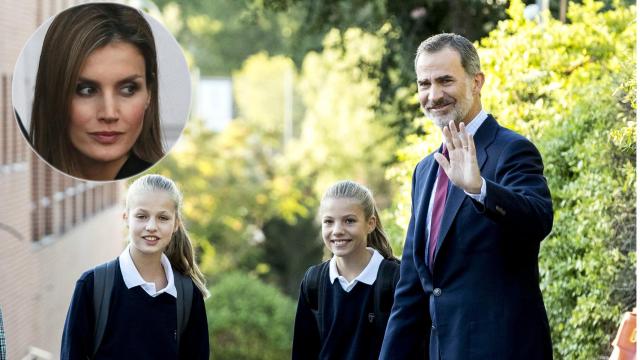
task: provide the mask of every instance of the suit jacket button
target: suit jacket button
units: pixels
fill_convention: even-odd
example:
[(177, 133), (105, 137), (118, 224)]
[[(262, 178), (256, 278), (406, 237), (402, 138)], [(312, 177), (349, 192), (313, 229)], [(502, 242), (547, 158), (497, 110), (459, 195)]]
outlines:
[(433, 293), (433, 295), (437, 297), (440, 296), (442, 292), (440, 288), (434, 288)]

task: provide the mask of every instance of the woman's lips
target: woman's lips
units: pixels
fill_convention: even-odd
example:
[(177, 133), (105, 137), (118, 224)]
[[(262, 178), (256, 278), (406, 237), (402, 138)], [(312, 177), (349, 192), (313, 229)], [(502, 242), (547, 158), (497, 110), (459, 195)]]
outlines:
[(102, 144), (112, 144), (118, 141), (118, 140), (123, 133), (121, 132), (91, 132), (93, 133), (89, 133), (89, 134), (93, 139)]

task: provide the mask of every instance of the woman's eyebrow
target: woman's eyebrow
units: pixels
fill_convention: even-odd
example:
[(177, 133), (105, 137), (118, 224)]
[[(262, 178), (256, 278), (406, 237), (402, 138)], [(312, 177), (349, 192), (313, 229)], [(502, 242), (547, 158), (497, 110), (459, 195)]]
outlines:
[(94, 80), (84, 77), (80, 76), (77, 82), (80, 83), (84, 83), (92, 85), (94, 85), (98, 84), (98, 82)]
[[(118, 81), (117, 80), (117, 84), (120, 84), (134, 81), (140, 78), (143, 78), (143, 76), (138, 74), (134, 74), (129, 76), (128, 76)], [(78, 82), (93, 84), (99, 84), (100, 82), (94, 79), (88, 78), (83, 76), (79, 76), (78, 78)]]
[(130, 76), (129, 76), (122, 79), (118, 81), (118, 84), (120, 84), (135, 81), (135, 80), (143, 78), (143, 76), (141, 75), (135, 74)]

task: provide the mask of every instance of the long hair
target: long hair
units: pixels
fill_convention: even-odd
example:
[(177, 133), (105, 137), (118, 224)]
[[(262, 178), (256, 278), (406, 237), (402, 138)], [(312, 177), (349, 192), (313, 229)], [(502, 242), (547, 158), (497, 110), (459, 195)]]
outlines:
[(164, 251), (174, 269), (191, 278), (205, 298), (210, 295), (206, 287), (206, 281), (195, 260), (195, 252), (190, 238), (182, 220), (181, 210), (182, 208), (182, 195), (176, 185), (172, 180), (160, 175), (154, 174), (150, 174), (139, 178), (132, 183), (128, 189), (126, 202), (127, 209), (132, 196), (141, 192), (156, 191), (165, 191), (175, 203), (176, 220), (179, 224), (178, 228), (173, 234), (170, 243)]
[(119, 4), (95, 3), (72, 7), (58, 14), (49, 27), (44, 40), (37, 73), (30, 129), (30, 139), (35, 150), (48, 162), (55, 167), (67, 173), (78, 173), (77, 153), (70, 141), (68, 133), (69, 128), (71, 100), (75, 90), (80, 69), (89, 55), (95, 50), (116, 41), (126, 42), (136, 47), (144, 58), (145, 66), (146, 85), (150, 96), (150, 102), (145, 112), (141, 133), (132, 149), (133, 154), (148, 162), (155, 164), (164, 154), (159, 116), (158, 91), (158, 69), (155, 43), (150, 26), (138, 10)]
[(321, 207), (323, 202), (328, 199), (348, 199), (355, 200), (361, 206), (366, 220), (373, 216), (375, 219), (375, 229), (367, 235), (367, 246), (374, 248), (386, 259), (390, 259), (394, 258), (392, 249), (389, 243), (387, 236), (384, 231), (372, 193), (369, 189), (362, 185), (345, 179), (334, 184), (327, 189), (321, 200)]

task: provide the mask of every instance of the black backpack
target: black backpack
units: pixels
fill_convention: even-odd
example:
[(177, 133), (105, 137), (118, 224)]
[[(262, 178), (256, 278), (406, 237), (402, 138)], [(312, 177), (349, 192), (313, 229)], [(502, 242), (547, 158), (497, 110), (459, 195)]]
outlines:
[[(384, 334), (386, 326), (391, 310), (393, 304), (395, 289), (400, 273), (400, 261), (394, 258), (392, 259), (384, 259), (381, 263), (374, 286), (374, 293), (373, 304), (374, 312), (369, 314), (369, 323), (375, 323), (376, 330), (381, 334)], [(323, 322), (323, 309), (317, 304), (323, 304), (326, 292), (330, 283), (329, 278), (329, 259), (321, 264), (313, 266), (306, 271), (303, 280), (303, 289), (306, 296), (306, 300), (314, 313), (318, 327), (319, 333), (322, 337), (324, 333)]]
[[(119, 265), (118, 258), (94, 267), (94, 285), (93, 298), (95, 325), (94, 334), (94, 345), (92, 357), (95, 357), (105, 331), (108, 317), (111, 294), (113, 290), (114, 278)], [(180, 273), (173, 269), (174, 281), (177, 292), (176, 304), (177, 316), (177, 326), (176, 339), (179, 347), (180, 342), (180, 336), (185, 330), (189, 319), (193, 296), (193, 284), (191, 278)]]

